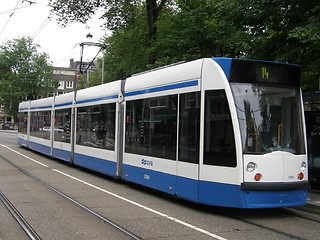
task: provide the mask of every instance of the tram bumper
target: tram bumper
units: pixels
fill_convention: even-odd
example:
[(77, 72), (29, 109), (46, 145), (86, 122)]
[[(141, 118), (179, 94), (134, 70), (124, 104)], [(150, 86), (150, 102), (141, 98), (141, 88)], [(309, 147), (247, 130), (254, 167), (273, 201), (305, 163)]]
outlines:
[(307, 195), (308, 181), (301, 181), (303, 182), (280, 183), (241, 183), (241, 189), (243, 192), (246, 205), (247, 208), (274, 208), (285, 207), (302, 206), (307, 204)]

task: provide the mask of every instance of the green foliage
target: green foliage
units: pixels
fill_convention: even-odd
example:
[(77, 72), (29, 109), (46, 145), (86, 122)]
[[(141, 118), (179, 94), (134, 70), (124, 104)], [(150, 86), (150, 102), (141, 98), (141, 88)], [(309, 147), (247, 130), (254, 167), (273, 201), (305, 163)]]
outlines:
[(52, 13), (53, 11), (57, 17), (58, 15), (58, 19), (61, 24), (61, 25), (65, 26), (71, 23), (78, 22), (84, 23), (90, 19), (94, 14), (97, 9), (99, 9), (99, 7), (103, 6), (104, 2), (108, 2), (109, 1), (91, 0), (49, 0), (49, 4), (52, 8)]
[(318, 90), (318, 82), (320, 79), (320, 72), (319, 68), (320, 60), (320, 1), (300, 0), (233, 0), (226, 3), (232, 16), (231, 20), (233, 24), (247, 32), (250, 36), (249, 46), (246, 50), (249, 58), (261, 59), (299, 64), (303, 66), (303, 73), (302, 77), (303, 83), (302, 87), (304, 91), (313, 91)]
[(250, 58), (294, 63), (303, 65), (303, 91), (317, 91), (320, 78), (320, 2), (307, 0), (167, 0), (91, 0), (87, 1), (63, 0), (50, 0), (54, 11), (59, 15), (63, 23), (76, 21), (85, 22), (98, 9), (103, 10), (107, 28), (112, 31), (112, 36), (106, 37), (104, 41), (108, 46), (105, 57), (106, 82), (124, 78), (134, 73), (184, 60), (191, 60), (204, 57), (227, 57)]
[(220, 8), (220, 2), (214, 1), (199, 0), (197, 1), (178, 1), (179, 12), (165, 16), (158, 22), (158, 33), (155, 46), (155, 51), (157, 54), (157, 59), (161, 62), (165, 59), (176, 61), (197, 59), (204, 57), (240, 57), (245, 47), (245, 42), (242, 40), (248, 35), (231, 26), (224, 18), (224, 13)]
[(9, 115), (15, 116), (17, 112), (19, 102), (29, 99), (36, 99), (37, 97), (46, 96), (49, 92), (52, 93), (55, 88), (57, 83), (51, 81), (49, 77), (51, 76), (52, 69), (48, 61), (48, 55), (44, 53), (38, 54), (37, 49), (39, 46), (33, 43), (31, 38), (22, 37), (17, 39), (10, 40), (0, 47), (0, 104), (4, 106), (4, 112)]
[[(134, 24), (128, 25), (123, 29), (116, 32), (110, 37), (105, 39), (105, 44), (108, 46), (105, 58), (105, 70), (107, 74), (107, 81), (111, 81), (119, 79), (123, 79), (135, 73), (169, 64), (184, 60), (192, 60), (204, 57), (218, 56), (231, 57), (241, 57), (247, 41), (239, 41), (239, 38), (246, 39), (248, 34), (242, 32), (233, 27), (230, 27), (228, 21), (223, 21), (222, 16), (226, 13), (219, 9), (220, 2), (201, 0), (196, 1), (179, 1), (173, 5), (169, 5), (163, 9), (157, 21), (157, 35), (151, 44), (148, 35), (147, 22), (147, 18), (143, 13), (146, 9), (140, 8), (141, 13), (135, 19)], [(150, 61), (150, 56), (155, 56), (155, 61)]]
[[(125, 28), (116, 32), (110, 37), (104, 39), (104, 44), (107, 46), (105, 51), (104, 66), (104, 83), (116, 80), (123, 79), (135, 73), (140, 72), (145, 70), (148, 63), (149, 57), (149, 46), (146, 15), (140, 14), (135, 20), (135, 24), (126, 26)], [(101, 83), (101, 58), (98, 62), (98, 75)], [(144, 12), (144, 8), (140, 8), (141, 13)]]

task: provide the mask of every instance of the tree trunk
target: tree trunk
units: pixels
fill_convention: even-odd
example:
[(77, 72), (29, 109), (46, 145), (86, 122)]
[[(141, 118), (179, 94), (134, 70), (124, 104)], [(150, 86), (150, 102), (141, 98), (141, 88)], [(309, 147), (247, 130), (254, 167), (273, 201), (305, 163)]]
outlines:
[[(154, 41), (156, 37), (156, 32), (157, 30), (156, 25), (159, 15), (160, 12), (164, 6), (167, 1), (168, 0), (162, 0), (157, 6), (157, 0), (146, 0), (147, 19), (148, 21), (148, 33), (149, 47), (152, 47)], [(151, 53), (149, 57), (149, 63), (152, 64), (156, 61), (155, 57), (153, 53)]]

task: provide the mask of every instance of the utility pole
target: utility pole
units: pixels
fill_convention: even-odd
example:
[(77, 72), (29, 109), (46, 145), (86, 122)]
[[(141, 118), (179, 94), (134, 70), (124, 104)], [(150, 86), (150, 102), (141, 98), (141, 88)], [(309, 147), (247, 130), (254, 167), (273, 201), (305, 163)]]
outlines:
[(102, 63), (102, 68), (101, 66), (102, 70), (101, 68), (102, 73), (101, 71), (102, 75), (101, 73), (102, 76), (101, 77), (101, 84), (105, 83), (104, 82), (104, 64), (105, 50), (103, 50)]
[[(79, 44), (81, 48), (81, 55), (80, 64), (80, 68), (79, 70), (81, 75), (83, 76), (86, 88), (87, 87), (89, 87), (89, 85), (88, 78), (86, 74), (88, 71), (88, 70), (100, 52), (106, 48), (106, 46), (102, 44), (93, 42), (84, 42)], [(85, 70), (82, 69), (83, 57), (84, 46), (91, 46), (100, 47), (99, 51), (90, 63), (86, 68)], [(103, 82), (103, 79), (104, 75), (102, 74), (103, 76), (101, 82)], [(104, 64), (104, 57), (103, 59), (103, 66)], [(102, 73), (104, 73), (104, 69), (103, 69)], [(104, 68), (104, 66), (102, 67)]]

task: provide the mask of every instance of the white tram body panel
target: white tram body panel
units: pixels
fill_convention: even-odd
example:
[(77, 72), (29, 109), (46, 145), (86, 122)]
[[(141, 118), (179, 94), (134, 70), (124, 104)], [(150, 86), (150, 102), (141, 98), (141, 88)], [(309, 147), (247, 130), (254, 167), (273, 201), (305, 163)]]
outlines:
[(258, 172), (262, 174), (261, 183), (266, 182), (286, 182), (288, 183), (297, 181), (298, 175), (301, 171), (301, 167), (302, 163), (306, 161), (305, 156), (297, 156), (287, 152), (278, 151), (260, 156), (244, 155), (244, 165), (247, 166), (250, 162), (254, 162), (257, 166), (255, 170), (251, 172), (246, 171), (244, 175), (244, 182), (255, 182), (255, 174)]
[(77, 107), (80, 107), (94, 105), (110, 103), (113, 103), (119, 101), (121, 93), (120, 94), (120, 89), (121, 81), (115, 81), (113, 82), (96, 86), (90, 88), (84, 89), (78, 91), (76, 97), (76, 101)]
[(23, 146), (95, 171), (161, 191), (198, 203), (217, 206), (244, 208), (263, 208), (297, 206), (306, 204), (306, 193), (308, 179), (305, 145), (306, 140), (300, 90), (299, 67), (293, 65), (252, 60), (217, 58), (207, 58), (190, 62), (176, 64), (135, 75), (126, 79), (105, 84), (50, 98), (20, 103), (19, 108), (19, 117), (21, 125), (18, 136), (18, 143)]
[[(85, 129), (82, 128), (82, 123), (78, 121), (81, 117), (76, 119), (75, 124), (75, 137), (74, 160), (74, 164), (96, 171), (116, 177), (117, 175), (117, 159), (118, 153), (116, 150), (118, 147), (118, 140), (119, 134), (115, 134), (119, 131), (117, 122), (119, 122), (119, 105), (122, 99), (121, 86), (121, 80), (89, 88), (78, 91), (76, 97), (76, 116), (86, 115), (87, 121), (90, 120), (90, 116), (87, 115), (90, 110), (101, 111), (101, 115), (103, 106), (114, 106), (114, 119), (112, 123), (112, 128), (114, 128), (114, 140), (109, 144), (113, 144), (113, 148), (106, 148), (101, 146), (109, 142), (101, 142), (100, 135), (109, 135), (111, 125), (109, 126), (101, 126), (99, 122), (93, 122), (91, 118), (90, 126)], [(89, 128), (95, 132), (88, 137)], [(86, 137), (86, 142), (82, 139)], [(93, 112), (92, 114), (97, 115)]]
[[(209, 59), (204, 59), (203, 74), (202, 97), (204, 98), (205, 94), (203, 93), (207, 90), (219, 90), (223, 89), (225, 91), (228, 102), (230, 109), (232, 120), (232, 125), (234, 129), (234, 135), (237, 152), (236, 153), (237, 162), (237, 166), (233, 168), (222, 166), (210, 166), (202, 164), (200, 169), (201, 175), (200, 180), (210, 182), (221, 183), (235, 185), (240, 185), (243, 179), (242, 174), (243, 164), (242, 160), (241, 141), (240, 137), (238, 133), (240, 132), (238, 123), (237, 122), (237, 118), (235, 106), (229, 83), (224, 72), (218, 64), (218, 63)], [(200, 132), (204, 133), (204, 125), (202, 125), (203, 130)], [(204, 136), (199, 139), (204, 139)], [(204, 115), (204, 109), (203, 111), (203, 117)], [(203, 153), (200, 155), (203, 156)]]
[[(182, 162), (171, 159), (171, 160), (164, 158), (146, 155), (127, 153), (125, 150), (123, 161), (123, 178), (128, 181), (132, 181), (153, 188), (172, 194), (179, 195), (177, 189), (181, 189), (181, 183), (187, 188), (183, 191), (191, 193), (194, 196), (184, 196), (197, 202), (198, 198), (196, 195), (197, 189), (197, 182), (199, 178), (199, 165)], [(128, 78), (125, 85), (124, 98), (126, 105), (126, 110), (130, 101), (137, 101), (145, 99), (152, 99), (149, 101), (156, 101), (157, 97), (176, 96), (183, 93), (192, 92), (200, 92), (201, 86), (201, 76), (203, 59), (183, 64), (179, 64), (174, 66), (144, 73)], [(153, 108), (156, 110), (161, 108), (161, 102)], [(188, 182), (180, 180), (182, 179), (188, 179)]]
[(126, 79), (125, 90), (125, 101), (128, 101), (136, 99), (147, 98), (165, 95), (169, 95), (200, 90), (201, 73), (202, 69), (203, 59), (195, 61), (177, 65), (170, 67), (148, 72), (135, 75)]

